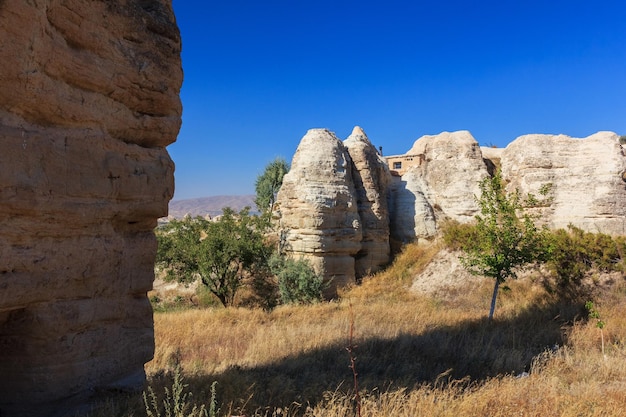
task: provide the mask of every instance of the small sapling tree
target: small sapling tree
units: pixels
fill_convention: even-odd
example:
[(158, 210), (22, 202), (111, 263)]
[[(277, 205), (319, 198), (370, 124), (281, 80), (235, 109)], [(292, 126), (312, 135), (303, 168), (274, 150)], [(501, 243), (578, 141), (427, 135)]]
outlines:
[(607, 358), (605, 352), (604, 344), (603, 329), (606, 323), (601, 317), (599, 312), (592, 301), (587, 301), (584, 307), (588, 310), (589, 318), (596, 320), (596, 327), (599, 329), (601, 337), (601, 348), (603, 356), (606, 361)]
[(158, 246), (157, 257), (157, 265), (165, 270), (168, 279), (184, 283), (192, 282), (199, 278), (204, 286), (219, 299), (224, 306), (232, 306), (237, 290), (241, 287), (244, 277), (261, 263), (266, 262), (271, 250), (265, 241), (262, 222), (255, 216), (250, 216), (248, 207), (237, 214), (231, 208), (225, 208), (221, 217), (214, 221), (199, 217), (180, 220), (173, 220), (166, 226), (157, 231)]
[(480, 214), (476, 216), (476, 223), (471, 234), (472, 238), (462, 243), (461, 248), (465, 254), (461, 258), (462, 263), (471, 274), (490, 277), (495, 280), (489, 315), (489, 321), (493, 319), (499, 287), (507, 278), (517, 278), (516, 273), (518, 269), (532, 262), (545, 260), (549, 252), (547, 243), (546, 230), (538, 228), (530, 215), (523, 213), (523, 202), (519, 192), (507, 193), (499, 171), (492, 177), (488, 177), (481, 181), (480, 186), (481, 195), (477, 200), (480, 210)]

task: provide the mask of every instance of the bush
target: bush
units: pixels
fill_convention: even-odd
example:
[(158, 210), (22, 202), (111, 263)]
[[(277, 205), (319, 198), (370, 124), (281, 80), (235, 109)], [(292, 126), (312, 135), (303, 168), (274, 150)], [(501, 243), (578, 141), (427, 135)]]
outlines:
[(298, 304), (309, 304), (323, 300), (322, 292), (327, 286), (322, 276), (316, 273), (311, 265), (304, 259), (295, 259), (278, 255), (273, 255), (270, 259), (269, 264), (271, 271), (277, 277), (280, 296), (282, 303), (287, 304), (291, 303)]
[(613, 238), (607, 234), (586, 232), (579, 228), (569, 225), (568, 230), (560, 229), (552, 232), (551, 237), (553, 247), (551, 259), (547, 263), (548, 268), (556, 278), (561, 287), (580, 284), (586, 273), (594, 267), (602, 272), (625, 271), (624, 255), (626, 251), (626, 239), (622, 237)]
[(477, 237), (477, 232), (475, 224), (463, 223), (452, 220), (447, 220), (441, 227), (444, 242), (447, 247), (452, 250), (462, 250), (462, 248), (469, 246), (470, 242), (475, 240)]

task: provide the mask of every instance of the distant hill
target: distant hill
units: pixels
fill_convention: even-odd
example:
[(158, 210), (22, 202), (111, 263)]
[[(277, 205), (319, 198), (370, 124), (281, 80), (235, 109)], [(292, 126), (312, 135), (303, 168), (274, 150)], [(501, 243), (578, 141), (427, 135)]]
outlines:
[(181, 219), (187, 214), (193, 217), (200, 216), (204, 217), (208, 214), (212, 216), (221, 215), (223, 207), (229, 207), (238, 212), (245, 207), (249, 206), (252, 213), (256, 213), (257, 209), (254, 200), (256, 195), (224, 195), (220, 196), (216, 196), (179, 200), (174, 200), (169, 203), (169, 217)]

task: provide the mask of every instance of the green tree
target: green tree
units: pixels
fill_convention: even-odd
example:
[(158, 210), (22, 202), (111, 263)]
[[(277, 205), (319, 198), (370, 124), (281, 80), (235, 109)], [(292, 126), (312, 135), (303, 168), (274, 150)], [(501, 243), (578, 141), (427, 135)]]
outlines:
[(257, 217), (249, 215), (249, 207), (236, 214), (231, 208), (225, 208), (221, 217), (214, 221), (199, 217), (180, 220), (173, 220), (166, 226), (157, 230), (158, 247), (157, 256), (157, 265), (165, 270), (168, 279), (189, 284), (197, 279), (226, 306), (232, 305), (237, 291), (241, 286), (245, 277), (268, 259), (271, 249), (265, 242), (262, 224)]
[(473, 230), (470, 234), (473, 238), (465, 241), (461, 248), (466, 254), (460, 259), (470, 273), (494, 278), (495, 282), (489, 315), (490, 322), (494, 315), (499, 286), (508, 278), (517, 278), (516, 271), (529, 263), (546, 260), (550, 252), (547, 235), (547, 230), (538, 228), (529, 214), (523, 212), (523, 202), (519, 192), (507, 194), (499, 171), (494, 176), (485, 178), (480, 184), (481, 196), (477, 199), (480, 209), (480, 214), (476, 216), (476, 223)]
[(277, 194), (282, 184), (284, 175), (289, 171), (289, 164), (282, 158), (278, 157), (271, 162), (265, 167), (265, 171), (256, 178), (255, 187), (256, 194), (255, 203), (258, 209), (264, 213), (270, 212), (273, 210)]

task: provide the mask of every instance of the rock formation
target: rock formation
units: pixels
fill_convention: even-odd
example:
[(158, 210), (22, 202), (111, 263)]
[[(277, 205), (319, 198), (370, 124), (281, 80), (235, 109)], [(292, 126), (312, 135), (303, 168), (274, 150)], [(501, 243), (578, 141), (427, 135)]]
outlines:
[(573, 139), (566, 136), (529, 135), (518, 138), (505, 149), (481, 148), (469, 132), (463, 131), (421, 137), (406, 154), (387, 157), (395, 170), (389, 171), (361, 128), (356, 127), (344, 144), (350, 156), (331, 132), (319, 129), (309, 131), (300, 144), (290, 171), (279, 193), (282, 226), (287, 234), (288, 252), (314, 257), (318, 270), (328, 278), (341, 277), (335, 284), (343, 285), (380, 268), (389, 261), (389, 243), (403, 243), (436, 235), (441, 222), (448, 219), (464, 222), (472, 221), (479, 210), (475, 197), (480, 194), (479, 182), (500, 168), (511, 192), (517, 188), (524, 195), (531, 193), (539, 198), (542, 185), (551, 186), (547, 199), (530, 209), (553, 228), (565, 228), (569, 223), (588, 231), (626, 235), (626, 156), (618, 135), (610, 132), (601, 132), (584, 139)]
[(356, 255), (355, 273), (357, 278), (362, 277), (378, 270), (389, 262), (390, 258), (389, 231), (389, 218), (387, 201), (389, 185), (391, 177), (388, 167), (361, 128), (356, 126), (352, 133), (344, 142), (353, 163), (352, 175), (354, 180), (358, 212), (362, 229), (361, 249)]
[(436, 218), (432, 203), (427, 197), (428, 187), (418, 169), (411, 169), (402, 176), (393, 178), (390, 190), (390, 236), (393, 241), (402, 244), (418, 239), (431, 237), (435, 235), (437, 230)]
[(448, 218), (460, 221), (470, 221), (478, 211), (474, 196), (479, 193), (478, 182), (488, 174), (479, 146), (469, 132), (444, 133), (420, 138), (408, 153), (413, 156), (410, 167), (402, 177), (392, 177), (385, 163), (360, 127), (356, 127), (343, 144), (329, 131), (320, 129), (310, 130), (302, 140), (294, 157), (290, 171), (285, 178), (278, 196), (281, 223), (287, 251), (295, 256), (307, 256), (327, 279), (333, 279), (334, 287), (342, 286), (379, 269), (390, 261), (390, 241), (407, 242), (415, 239), (434, 236), (437, 230), (437, 222)]
[(333, 297), (337, 288), (355, 282), (355, 255), (361, 250), (362, 231), (358, 211), (356, 193), (352, 175), (352, 163), (348, 152), (341, 141), (331, 132), (325, 129), (310, 129), (302, 139), (291, 162), (291, 169), (284, 177), (282, 185), (277, 197), (277, 203), (280, 214), (280, 227), (282, 231), (285, 251), (297, 258), (302, 257), (309, 260), (317, 271), (332, 281), (326, 296)]
[(145, 379), (143, 364), (152, 358), (154, 346), (151, 305), (145, 295), (152, 285), (156, 242), (152, 231), (159, 217), (167, 215), (167, 204), (173, 193), (173, 164), (164, 147), (174, 141), (180, 126), (181, 106), (178, 94), (181, 85), (180, 38), (169, 0), (104, 2), (85, 0), (7, 0), (0, 2), (0, 63), (0, 199), (0, 415), (15, 416), (57, 415), (85, 403), (93, 393), (142, 387)]
[(478, 185), (481, 180), (489, 175), (479, 145), (469, 132), (465, 131), (447, 132), (432, 136), (424, 136), (418, 139), (407, 153), (420, 162), (413, 165), (400, 177), (394, 177), (391, 195), (391, 234), (393, 239), (404, 242), (417, 238), (435, 235), (437, 222), (448, 219), (464, 222), (471, 221), (479, 209), (473, 196), (480, 194)]
[(584, 139), (577, 139), (562, 135), (527, 135), (519, 137), (508, 145), (503, 153), (501, 162), (503, 178), (509, 182), (508, 186), (510, 190), (517, 188), (523, 194), (531, 193), (538, 196), (541, 186), (550, 185), (550, 191), (547, 197), (551, 203), (535, 208), (550, 228), (566, 228), (570, 223), (589, 232), (601, 232), (611, 234), (626, 234), (626, 186), (623, 177), (626, 167), (626, 157), (617, 134), (610, 132), (599, 132)]

